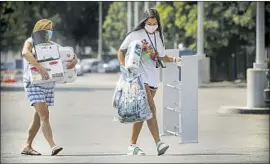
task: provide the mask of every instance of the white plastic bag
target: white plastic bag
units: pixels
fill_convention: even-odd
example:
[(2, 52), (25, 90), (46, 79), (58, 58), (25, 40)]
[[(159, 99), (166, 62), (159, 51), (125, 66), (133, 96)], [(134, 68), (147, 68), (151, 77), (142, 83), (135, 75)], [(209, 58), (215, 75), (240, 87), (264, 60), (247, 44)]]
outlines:
[(60, 58), (62, 62), (64, 69), (64, 77), (63, 79), (56, 82), (57, 83), (61, 84), (62, 83), (71, 83), (76, 81), (77, 77), (77, 73), (75, 68), (69, 69), (66, 68), (71, 64), (71, 62), (75, 55), (74, 51), (72, 47), (59, 47)]
[(152, 113), (149, 106), (146, 91), (140, 75), (138, 71), (140, 60), (142, 48), (142, 41), (132, 41), (128, 47), (127, 55), (126, 53), (125, 58), (125, 67), (121, 66), (120, 69), (122, 74), (117, 84), (113, 97), (113, 101), (112, 105), (117, 111), (117, 115), (115, 118), (115, 120), (121, 123), (129, 123), (140, 122), (145, 121), (152, 118)]
[(139, 75), (135, 76), (132, 78), (125, 75), (122, 75), (119, 80), (116, 87), (113, 98), (113, 107), (117, 109), (117, 115), (115, 118), (115, 120), (121, 123), (129, 123), (140, 122), (145, 121), (151, 118), (152, 118), (152, 113), (149, 106), (146, 92), (143, 84), (141, 81), (141, 76)]
[(68, 46), (66, 47), (59, 47), (59, 51), (61, 60), (64, 61), (70, 61), (74, 58), (75, 54), (73, 48)]

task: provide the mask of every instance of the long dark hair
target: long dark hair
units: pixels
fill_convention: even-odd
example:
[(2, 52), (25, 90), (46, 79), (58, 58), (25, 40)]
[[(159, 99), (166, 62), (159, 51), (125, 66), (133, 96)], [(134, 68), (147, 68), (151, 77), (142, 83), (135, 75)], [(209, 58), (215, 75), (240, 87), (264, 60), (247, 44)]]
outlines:
[(139, 31), (138, 30), (144, 29), (145, 25), (145, 21), (149, 18), (156, 18), (157, 20), (158, 25), (158, 29), (157, 30), (159, 31), (161, 40), (162, 40), (163, 45), (164, 43), (162, 29), (161, 23), (160, 22), (160, 18), (159, 14), (157, 10), (153, 8), (149, 8), (151, 9), (146, 10), (143, 15), (139, 24), (129, 32), (127, 34), (128, 36), (131, 32), (135, 31)]

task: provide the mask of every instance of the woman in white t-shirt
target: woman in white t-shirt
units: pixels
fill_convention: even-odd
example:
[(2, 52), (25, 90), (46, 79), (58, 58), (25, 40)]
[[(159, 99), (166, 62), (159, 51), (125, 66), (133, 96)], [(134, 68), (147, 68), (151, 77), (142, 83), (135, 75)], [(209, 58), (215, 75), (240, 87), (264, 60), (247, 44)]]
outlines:
[[(157, 148), (158, 155), (161, 155), (165, 153), (170, 146), (160, 140), (158, 126), (156, 116), (156, 109), (155, 104), (153, 99), (157, 90), (159, 82), (159, 72), (157, 67), (158, 65), (157, 58), (165, 62), (179, 62), (182, 60), (178, 57), (172, 57), (165, 55), (165, 50), (161, 24), (159, 14), (156, 9), (148, 9), (143, 15), (143, 17), (141, 21), (132, 31), (128, 33), (125, 39), (122, 43), (119, 49), (118, 54), (118, 59), (120, 64), (121, 69), (126, 69), (124, 68), (125, 60), (125, 54), (130, 43), (135, 40), (140, 40), (144, 43), (142, 48), (147, 50), (142, 53), (139, 70), (146, 89), (148, 100), (153, 116), (150, 120), (147, 121), (148, 126), (156, 144)], [(133, 123), (132, 135), (128, 149), (128, 155), (145, 155), (145, 153), (136, 145), (138, 137), (143, 125), (143, 122)]]

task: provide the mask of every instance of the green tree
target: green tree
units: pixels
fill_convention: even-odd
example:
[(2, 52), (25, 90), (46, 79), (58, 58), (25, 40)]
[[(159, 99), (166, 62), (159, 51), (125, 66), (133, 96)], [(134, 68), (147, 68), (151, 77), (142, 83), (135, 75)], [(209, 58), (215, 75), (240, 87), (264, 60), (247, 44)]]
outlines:
[[(256, 2), (204, 2), (204, 19), (205, 49), (212, 54), (213, 50), (218, 49), (224, 47), (228, 47), (230, 42), (235, 44), (230, 44), (230, 46), (237, 46), (235, 43), (243, 44), (247, 45), (254, 44), (254, 35), (256, 7)], [(197, 3), (191, 2), (175, 2), (169, 5), (165, 4), (158, 6), (158, 10), (161, 16), (161, 20), (164, 26), (164, 33), (168, 40), (172, 40), (177, 42), (181, 42), (190, 48), (194, 49), (196, 48), (197, 28)]]
[(104, 42), (107, 47), (113, 47), (117, 49), (119, 48), (121, 43), (125, 37), (127, 32), (127, 27), (126, 29), (127, 23), (127, 2), (113, 2), (110, 6), (108, 12), (108, 13), (103, 24), (103, 36)]
[(1, 51), (7, 51), (11, 49), (15, 49), (16, 50), (20, 48), (23, 44), (23, 43), (26, 38), (27, 30), (27, 25), (24, 18), (28, 13), (23, 9), (27, 8), (27, 4), (26, 6), (23, 2), (18, 3), (10, 2), (5, 2), (1, 4)]
[[(82, 46), (91, 46), (94, 51), (97, 51), (98, 43), (98, 39), (99, 9), (99, 2), (71, 2), (68, 1), (64, 2), (52, 2), (44, 4), (44, 7), (48, 9), (53, 9), (49, 11), (55, 15), (58, 15), (61, 21), (55, 28), (56, 33), (66, 38), (66, 41), (63, 41), (64, 44), (70, 44), (73, 46), (79, 45)], [(111, 2), (102, 2), (103, 16), (103, 21), (107, 13), (108, 8)], [(62, 6), (55, 10), (55, 6)]]
[[(32, 30), (36, 22), (40, 19), (46, 18), (52, 20), (54, 24), (54, 34), (53, 39), (57, 39), (59, 41), (64, 45), (74, 46), (78, 44), (81, 46), (88, 45), (92, 46), (93, 50), (97, 50), (98, 26), (99, 19), (98, 2), (52, 2), (40, 2), (42, 1), (34, 2), (10, 2), (1, 2), (1, 51), (13, 50), (15, 51), (19, 49), (22, 45), (24, 41), (27, 37), (31, 36)], [(103, 2), (103, 20), (107, 14), (108, 7), (112, 2)]]
[[(236, 74), (235, 70), (236, 65), (242, 65), (244, 69), (251, 66), (255, 56), (256, 28), (256, 2), (231, 2), (227, 1), (221, 2), (214, 2), (204, 2), (204, 52), (211, 57), (211, 67), (216, 67), (211, 71), (216, 71), (216, 75), (218, 76), (223, 73), (227, 78), (231, 77), (232, 79), (236, 78), (235, 74)], [(186, 47), (196, 50), (197, 26), (197, 2), (172, 2), (170, 3), (163, 3), (158, 7), (164, 26), (164, 30), (165, 36), (168, 41), (172, 41), (184, 43)], [(266, 48), (269, 38), (269, 20), (267, 16), (270, 14), (270, 7), (268, 2), (265, 2), (265, 15), (266, 21), (265, 25), (266, 35)], [(174, 23), (170, 22), (174, 21)]]
[(48, 12), (49, 11), (44, 8), (43, 9), (44, 2), (14, 2), (8, 1), (10, 2), (5, 2), (1, 4), (1, 51), (6, 51), (11, 50), (16, 51), (21, 49), (25, 40), (30, 36), (31, 36), (32, 30), (36, 22), (40, 19), (44, 18), (48, 18), (52, 20), (56, 24), (60, 21), (57, 15), (53, 15)]

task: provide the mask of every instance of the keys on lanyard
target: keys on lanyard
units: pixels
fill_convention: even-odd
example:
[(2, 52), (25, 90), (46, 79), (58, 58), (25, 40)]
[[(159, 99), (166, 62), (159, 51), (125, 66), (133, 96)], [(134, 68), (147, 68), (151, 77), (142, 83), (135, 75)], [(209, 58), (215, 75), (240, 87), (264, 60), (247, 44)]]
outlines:
[[(149, 35), (145, 29), (145, 31), (149, 39), (154, 50), (156, 54), (156, 60), (157, 58), (156, 63), (156, 68), (159, 68), (161, 65), (162, 68), (166, 68), (166, 67), (163, 62), (159, 59), (157, 50), (156, 49), (157, 46), (156, 41), (156, 37), (154, 32), (154, 34), (155, 46), (154, 46), (152, 41)], [(145, 42), (147, 41), (145, 40), (144, 40)]]

